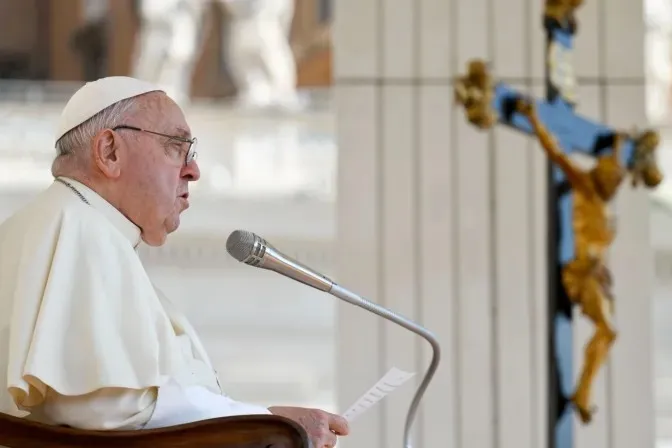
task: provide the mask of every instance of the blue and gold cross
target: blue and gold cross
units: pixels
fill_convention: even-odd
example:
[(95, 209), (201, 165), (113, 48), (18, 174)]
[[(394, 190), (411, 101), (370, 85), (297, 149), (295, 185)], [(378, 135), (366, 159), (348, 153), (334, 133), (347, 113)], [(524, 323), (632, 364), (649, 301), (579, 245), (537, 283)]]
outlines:
[[(601, 175), (594, 170), (581, 172), (579, 181), (572, 173), (570, 154), (580, 153), (608, 162), (618, 141), (618, 161), (607, 175), (630, 172), (633, 186), (642, 183), (651, 189), (663, 180), (654, 157), (659, 135), (652, 131), (620, 138), (624, 134), (575, 112), (576, 86), (572, 63), (573, 37), (576, 31), (575, 9), (583, 2), (579, 0), (547, 0), (544, 21), (546, 36), (546, 99), (540, 100), (530, 99), (503, 83), (492, 83), (486, 63), (479, 60), (470, 61), (467, 74), (455, 83), (455, 100), (464, 107), (468, 121), (480, 129), (489, 129), (498, 123), (527, 134), (537, 136), (550, 157), (557, 153), (556, 163), (549, 162), (548, 169), (548, 268), (549, 350), (551, 354), (549, 370), (549, 448), (574, 448), (572, 409), (576, 409), (583, 423), (590, 423), (592, 412), (576, 390), (590, 390), (591, 380), (574, 381), (573, 350), (572, 305), (579, 304), (584, 312), (599, 301), (599, 306), (613, 303), (609, 270), (603, 262), (601, 251), (610, 243), (598, 243), (599, 250), (592, 266), (590, 256), (586, 256), (592, 249), (583, 236), (578, 242), (574, 231), (577, 225), (576, 211), (601, 194)], [(590, 371), (601, 364), (615, 338), (614, 330), (599, 317), (588, 316), (596, 325), (596, 336), (603, 330), (602, 339), (595, 337), (589, 342), (584, 369)], [(600, 215), (594, 219), (604, 221), (603, 206), (612, 199), (607, 193), (590, 205)], [(570, 269), (578, 281), (570, 284), (566, 278)], [(532, 126), (530, 109), (543, 130)], [(602, 222), (591, 222), (593, 229), (607, 226)], [(539, 132), (552, 136), (545, 145)], [(612, 187), (614, 195), (621, 181), (620, 177)], [(576, 184), (584, 181), (590, 184), (588, 190)], [(591, 282), (593, 290), (583, 286), (574, 288), (574, 284), (584, 285)], [(583, 274), (577, 274), (576, 266), (584, 266)], [(599, 350), (601, 361), (596, 362), (594, 352)], [(521, 104), (533, 104), (524, 113)]]

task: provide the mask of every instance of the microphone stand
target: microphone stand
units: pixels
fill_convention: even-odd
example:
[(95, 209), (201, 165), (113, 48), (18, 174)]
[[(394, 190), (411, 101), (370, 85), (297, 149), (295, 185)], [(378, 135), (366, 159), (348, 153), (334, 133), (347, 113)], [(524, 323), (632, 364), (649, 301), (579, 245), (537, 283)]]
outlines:
[(332, 282), (331, 287), (326, 292), (353, 305), (357, 306), (374, 313), (424, 338), (431, 346), (433, 350), (432, 359), (430, 364), (421, 382), (409, 407), (407, 414), (404, 431), (404, 448), (411, 448), (411, 429), (421, 400), (432, 379), (438, 368), (440, 360), (440, 347), (437, 339), (431, 332), (414, 322), (381, 306), (367, 300), (361, 297), (337, 284)]
[(227, 250), (232, 257), (246, 264), (276, 272), (311, 287), (330, 294), (342, 300), (371, 312), (408, 330), (424, 338), (431, 346), (433, 350), (432, 360), (424, 376), (408, 409), (404, 432), (404, 448), (411, 448), (410, 439), (412, 426), (421, 400), (439, 366), (440, 356), (440, 347), (437, 339), (431, 332), (414, 322), (381, 306), (367, 300), (337, 284), (328, 278), (308, 268), (297, 261), (285, 255), (278, 251), (264, 239), (254, 233), (245, 231), (233, 231), (227, 241)]

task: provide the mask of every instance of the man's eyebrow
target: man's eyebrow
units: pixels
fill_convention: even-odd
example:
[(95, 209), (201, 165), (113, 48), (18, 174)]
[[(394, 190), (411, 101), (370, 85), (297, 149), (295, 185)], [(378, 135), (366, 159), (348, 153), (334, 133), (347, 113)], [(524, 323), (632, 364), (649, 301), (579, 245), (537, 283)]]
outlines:
[(177, 127), (175, 133), (176, 136), (178, 136), (190, 139), (191, 137), (191, 132), (183, 128), (179, 127)]

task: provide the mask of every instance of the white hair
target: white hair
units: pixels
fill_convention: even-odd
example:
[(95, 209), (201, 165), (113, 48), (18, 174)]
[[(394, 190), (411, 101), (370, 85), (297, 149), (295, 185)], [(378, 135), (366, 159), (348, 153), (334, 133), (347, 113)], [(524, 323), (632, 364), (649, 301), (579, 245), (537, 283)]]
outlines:
[(104, 129), (111, 128), (124, 124), (123, 122), (134, 110), (138, 103), (137, 97), (122, 100), (104, 109), (83, 123), (69, 131), (61, 138), (56, 143), (57, 158), (76, 156), (80, 150), (87, 147), (98, 133)]

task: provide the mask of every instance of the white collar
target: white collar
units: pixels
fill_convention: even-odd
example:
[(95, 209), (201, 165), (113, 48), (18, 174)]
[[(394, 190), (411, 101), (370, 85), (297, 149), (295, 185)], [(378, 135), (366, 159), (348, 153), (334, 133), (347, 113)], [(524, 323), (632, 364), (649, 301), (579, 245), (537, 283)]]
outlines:
[[(63, 176), (59, 176), (60, 179), (70, 184), (88, 201), (90, 205), (103, 215), (107, 219), (130, 241), (134, 248), (137, 248), (141, 241), (141, 229), (131, 221), (122, 213), (101, 196), (93, 190), (80, 182), (68, 177)], [(65, 185), (61, 185), (65, 188), (69, 188)]]

